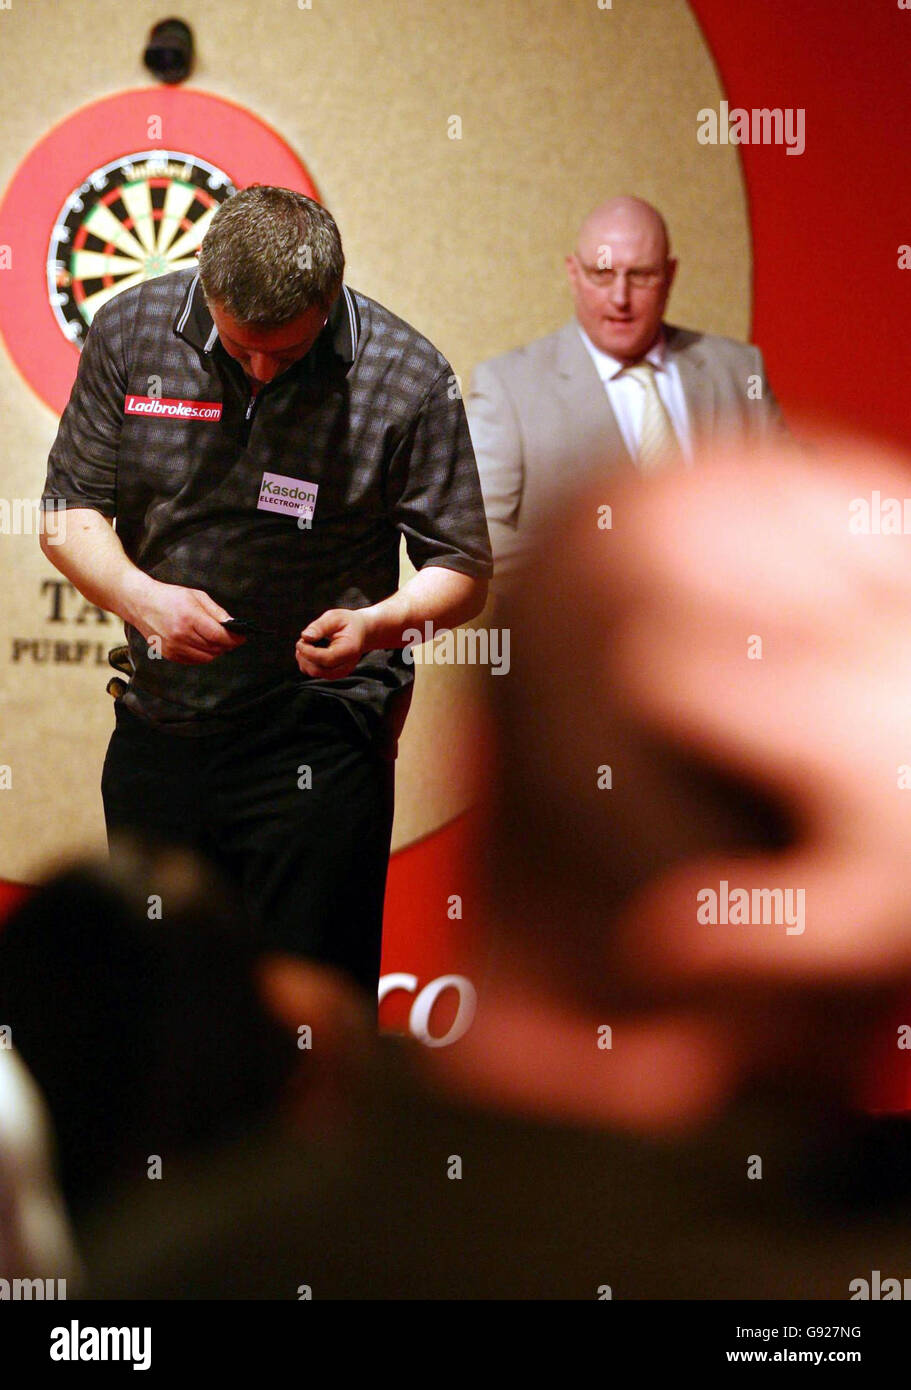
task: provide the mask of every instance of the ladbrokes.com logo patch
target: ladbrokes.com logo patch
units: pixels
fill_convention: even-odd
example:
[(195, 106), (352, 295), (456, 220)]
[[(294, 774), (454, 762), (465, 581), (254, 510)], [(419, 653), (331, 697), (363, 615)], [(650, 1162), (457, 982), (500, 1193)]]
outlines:
[(124, 409), (126, 414), (155, 416), (157, 418), (169, 418), (193, 420), (219, 421), (222, 414), (222, 403), (131, 395), (126, 395)]

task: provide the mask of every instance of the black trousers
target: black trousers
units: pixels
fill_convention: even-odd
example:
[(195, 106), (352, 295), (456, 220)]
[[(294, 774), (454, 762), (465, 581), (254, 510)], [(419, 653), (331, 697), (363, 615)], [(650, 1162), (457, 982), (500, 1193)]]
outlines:
[(299, 688), (261, 705), (255, 719), (240, 723), (230, 732), (187, 737), (156, 728), (115, 701), (116, 724), (106, 754), (101, 785), (109, 845), (114, 832), (128, 830), (165, 843), (190, 847), (209, 859), (239, 891), (264, 945), (342, 968), (375, 999), (380, 967), (383, 910), (394, 805), (394, 761), (382, 757), (340, 699)]

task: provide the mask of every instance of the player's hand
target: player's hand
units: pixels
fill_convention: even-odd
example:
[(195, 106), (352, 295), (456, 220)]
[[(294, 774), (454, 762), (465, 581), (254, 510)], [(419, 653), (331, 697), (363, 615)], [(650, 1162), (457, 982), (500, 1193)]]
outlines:
[[(368, 621), (360, 610), (335, 609), (326, 611), (303, 630), (295, 649), (298, 666), (305, 675), (325, 679), (336, 679), (349, 675), (354, 669), (367, 646), (368, 634)], [(328, 647), (313, 646), (314, 641), (328, 641)]]
[(150, 657), (188, 665), (206, 663), (244, 643), (246, 638), (226, 631), (220, 624), (232, 616), (203, 591), (153, 581), (146, 593), (135, 625), (148, 643)]

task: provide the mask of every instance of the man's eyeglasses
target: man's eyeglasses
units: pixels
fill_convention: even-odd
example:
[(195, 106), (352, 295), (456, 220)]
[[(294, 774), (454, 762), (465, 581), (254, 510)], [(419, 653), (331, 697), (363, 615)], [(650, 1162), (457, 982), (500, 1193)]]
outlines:
[(652, 289), (665, 279), (665, 271), (657, 269), (635, 268), (626, 271), (587, 265), (577, 257), (577, 263), (590, 283), (596, 286), (606, 288), (612, 287), (620, 276), (625, 276), (627, 285), (633, 289)]

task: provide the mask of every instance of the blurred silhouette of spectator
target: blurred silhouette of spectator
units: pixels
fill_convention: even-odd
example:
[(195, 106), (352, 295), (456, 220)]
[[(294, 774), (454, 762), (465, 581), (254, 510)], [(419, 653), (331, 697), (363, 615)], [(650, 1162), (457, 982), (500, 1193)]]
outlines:
[[(163, 848), (125, 835), (114, 845), (110, 861), (74, 865), (59, 872), (11, 915), (0, 934), (0, 1016), (47, 1101), (58, 1143), (62, 1191), (77, 1226), (120, 1183), (155, 1177), (157, 1155), (165, 1171), (174, 1155), (200, 1151), (237, 1137), (275, 1110), (286, 1085), (318, 1106), (319, 1087), (306, 1063), (310, 1055), (263, 1004), (257, 978), (261, 953), (247, 923), (209, 867), (186, 850)], [(299, 996), (310, 998), (309, 1025), (317, 1018), (342, 1030), (350, 1023), (360, 1043), (370, 1034), (360, 1005), (334, 971), (290, 960), (284, 964)]]

